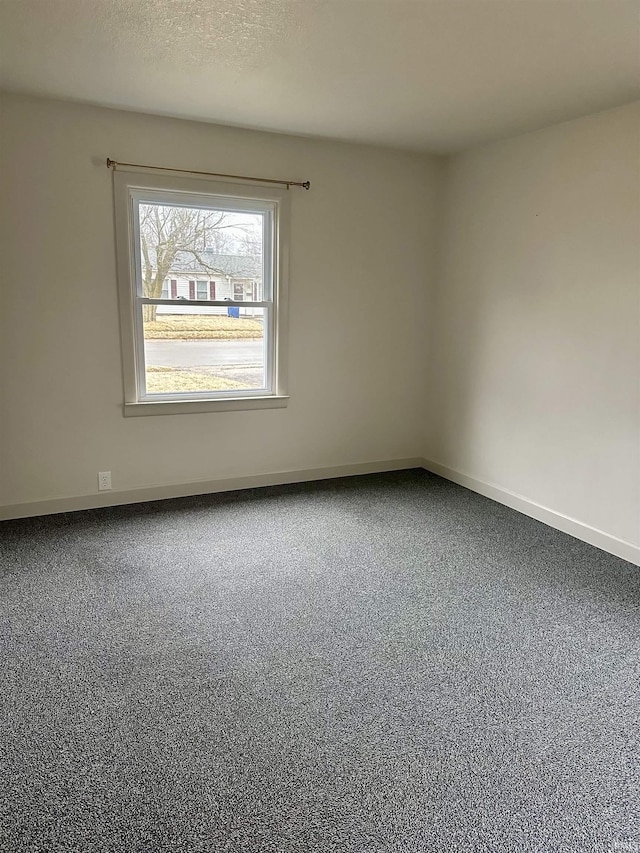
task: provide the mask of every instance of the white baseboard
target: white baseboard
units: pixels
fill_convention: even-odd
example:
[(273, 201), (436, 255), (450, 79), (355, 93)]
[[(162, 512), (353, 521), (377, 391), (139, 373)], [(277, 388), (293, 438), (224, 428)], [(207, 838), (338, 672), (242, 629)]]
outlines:
[(165, 484), (129, 490), (112, 491), (17, 504), (0, 506), (0, 520), (6, 520), (143, 502), (274, 485), (288, 484), (318, 480), (423, 467), (423, 460), (417, 457), (377, 461), (319, 468), (312, 468), (220, 479), (197, 481), (180, 484)]
[(535, 502), (523, 496), (495, 484), (486, 482), (430, 460), (422, 459), (422, 465), (425, 469), (520, 512), (545, 524), (575, 537), (613, 555), (640, 566), (640, 547)]
[(159, 500), (274, 485), (278, 485), (415, 468), (423, 468), (564, 532), (616, 556), (640, 566), (640, 547), (535, 502), (523, 496), (494, 484), (483, 481), (433, 461), (420, 458), (402, 458), (319, 468), (310, 468), (221, 479), (197, 481), (180, 484), (163, 484), (137, 489), (105, 492), (10, 505), (0, 506), (0, 520), (4, 520)]

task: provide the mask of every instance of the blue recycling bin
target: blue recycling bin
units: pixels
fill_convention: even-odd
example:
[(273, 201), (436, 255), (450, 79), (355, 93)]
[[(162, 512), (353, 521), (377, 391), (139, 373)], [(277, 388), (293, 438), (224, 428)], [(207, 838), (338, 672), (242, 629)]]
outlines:
[(239, 318), (239, 310), (240, 312), (239, 306), (228, 306), (228, 316), (230, 317)]

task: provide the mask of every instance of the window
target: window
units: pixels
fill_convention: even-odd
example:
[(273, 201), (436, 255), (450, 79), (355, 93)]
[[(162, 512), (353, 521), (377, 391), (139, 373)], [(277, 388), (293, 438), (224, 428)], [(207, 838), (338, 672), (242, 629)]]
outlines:
[(272, 408), (286, 405), (285, 376), (286, 311), (286, 232), (288, 224), (288, 192), (249, 185), (167, 177), (118, 170), (114, 173), (120, 302), (125, 395), (124, 415), (195, 412), (249, 408)]

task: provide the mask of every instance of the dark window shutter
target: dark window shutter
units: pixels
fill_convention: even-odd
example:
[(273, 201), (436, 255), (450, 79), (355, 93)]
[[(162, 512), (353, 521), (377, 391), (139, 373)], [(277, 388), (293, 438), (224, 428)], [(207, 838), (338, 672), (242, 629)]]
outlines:
[(209, 284), (210, 296), (210, 300), (215, 300), (216, 296), (215, 281), (210, 281)]
[(177, 297), (177, 280), (171, 280), (170, 283), (170, 298), (172, 299), (176, 299)]
[(195, 291), (195, 281), (189, 281), (189, 299), (191, 300), (195, 300), (196, 296)]

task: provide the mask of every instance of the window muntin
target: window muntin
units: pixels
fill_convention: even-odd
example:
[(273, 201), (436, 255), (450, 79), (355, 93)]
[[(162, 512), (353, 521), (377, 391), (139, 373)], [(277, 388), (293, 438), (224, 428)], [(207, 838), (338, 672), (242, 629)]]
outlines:
[[(289, 197), (285, 190), (178, 178), (120, 171), (114, 174), (125, 391), (125, 414), (144, 414), (286, 406), (285, 374), (286, 330), (286, 243), (282, 233), (288, 225)], [(250, 217), (260, 225), (231, 235), (231, 249), (212, 228), (199, 235), (201, 242), (187, 247), (205, 261), (204, 269), (185, 262), (179, 270), (172, 269), (152, 293), (145, 285), (145, 266), (155, 267), (141, 240), (140, 208), (143, 204), (167, 215), (167, 208), (203, 217), (226, 215), (230, 233), (239, 222)], [(191, 350), (200, 343), (214, 347), (223, 360), (207, 364), (158, 364), (157, 348), (173, 338)], [(234, 320), (244, 335), (211, 334), (210, 326)], [(173, 327), (159, 338), (149, 324), (162, 318), (165, 325), (169, 317)], [(236, 267), (220, 269), (220, 263), (209, 263), (212, 255), (231, 255)], [(206, 324), (185, 336), (182, 331), (188, 315)], [(190, 381), (183, 385), (173, 381), (186, 365)], [(234, 282), (243, 282), (243, 300), (234, 300)], [(151, 305), (155, 311), (155, 321), (144, 315)], [(254, 267), (246, 268), (246, 256), (254, 256)], [(232, 349), (242, 353), (240, 359), (227, 354)], [(207, 375), (224, 381), (207, 383)], [(242, 250), (237, 244), (242, 236)]]

